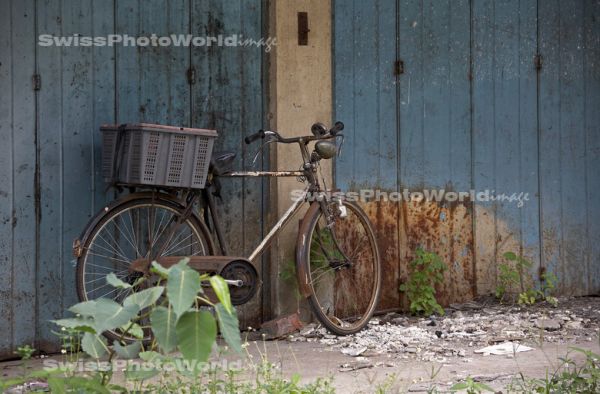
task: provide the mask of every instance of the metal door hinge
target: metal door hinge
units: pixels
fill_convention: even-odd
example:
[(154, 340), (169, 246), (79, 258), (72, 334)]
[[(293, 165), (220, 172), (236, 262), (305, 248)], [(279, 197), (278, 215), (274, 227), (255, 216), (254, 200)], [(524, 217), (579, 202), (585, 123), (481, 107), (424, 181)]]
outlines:
[(541, 54), (536, 54), (534, 58), (534, 62), (535, 68), (539, 72), (542, 68), (543, 63), (543, 59)]
[(399, 59), (395, 61), (394, 68), (394, 75), (400, 75), (404, 73), (404, 64), (403, 60)]
[(37, 74), (34, 74), (32, 77), (32, 83), (34, 91), (39, 91), (41, 88), (41, 75)]
[(187, 73), (187, 78), (188, 84), (192, 85), (196, 83), (196, 72), (195, 68), (192, 67), (188, 69), (186, 75)]

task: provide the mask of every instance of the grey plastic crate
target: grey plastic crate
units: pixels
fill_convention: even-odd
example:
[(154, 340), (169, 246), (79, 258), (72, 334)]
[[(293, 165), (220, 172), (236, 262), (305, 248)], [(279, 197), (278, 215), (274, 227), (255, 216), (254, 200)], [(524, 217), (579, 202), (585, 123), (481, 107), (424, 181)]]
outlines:
[[(117, 129), (117, 133), (122, 132), (120, 140), (122, 159), (117, 178), (119, 183), (162, 186), (189, 188), (203, 188), (206, 181), (214, 140), (218, 136), (215, 130), (184, 128), (143, 123), (141, 124), (128, 124)], [(119, 151), (118, 146), (112, 156), (115, 161)], [(107, 148), (111, 139), (107, 138)]]

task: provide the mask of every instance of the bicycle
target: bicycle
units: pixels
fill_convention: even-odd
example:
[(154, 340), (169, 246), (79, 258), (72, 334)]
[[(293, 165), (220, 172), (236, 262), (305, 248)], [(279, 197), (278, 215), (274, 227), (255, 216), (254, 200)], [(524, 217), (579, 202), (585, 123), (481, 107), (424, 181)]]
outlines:
[[(239, 305), (246, 303), (256, 294), (260, 279), (253, 263), (266, 249), (277, 234), (305, 204), (309, 205), (299, 228), (296, 245), (296, 274), (300, 294), (307, 299), (316, 318), (330, 331), (341, 336), (356, 333), (367, 325), (378, 303), (381, 284), (381, 264), (375, 235), (367, 216), (357, 203), (346, 200), (341, 193), (329, 193), (319, 180), (319, 161), (331, 159), (338, 153), (338, 137), (343, 144), (343, 124), (338, 122), (330, 130), (318, 123), (311, 127), (312, 135), (284, 139), (277, 131), (259, 131), (245, 138), (247, 145), (265, 138), (259, 152), (270, 143), (298, 144), (304, 161), (299, 171), (235, 171), (231, 169), (235, 153), (216, 153), (212, 155), (205, 187), (201, 189), (185, 189), (162, 186), (144, 187), (116, 182), (114, 187), (129, 188), (131, 193), (110, 203), (91, 220), (73, 246), (76, 259), (77, 291), (80, 301), (106, 297), (122, 301), (134, 289), (114, 289), (107, 285), (105, 277), (110, 272), (129, 284), (136, 284), (141, 277), (149, 278), (152, 260), (168, 267), (189, 256), (189, 265), (200, 272), (221, 275), (229, 285), (232, 304)], [(306, 185), (303, 191), (248, 257), (230, 256), (215, 207), (215, 197), (222, 179), (233, 177), (295, 177)], [(117, 331), (104, 333), (111, 339), (121, 338), (123, 334)], [(219, 255), (211, 234), (212, 229), (219, 244)], [(314, 142), (314, 150), (309, 152), (309, 145)]]

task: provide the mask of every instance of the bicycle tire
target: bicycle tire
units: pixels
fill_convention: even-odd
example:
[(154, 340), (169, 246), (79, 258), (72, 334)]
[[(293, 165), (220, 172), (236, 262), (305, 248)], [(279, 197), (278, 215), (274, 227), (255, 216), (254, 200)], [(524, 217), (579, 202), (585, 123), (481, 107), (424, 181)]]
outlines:
[[(333, 259), (328, 259), (329, 271), (319, 271), (319, 278), (332, 271), (330, 282), (324, 284), (329, 293), (323, 296), (315, 275), (313, 273), (317, 268), (323, 270), (322, 266), (311, 270), (311, 251), (314, 252), (315, 244), (315, 230), (325, 233), (325, 229), (319, 230), (318, 224), (320, 220), (324, 218), (321, 203), (313, 202), (303, 219), (298, 236), (297, 251), (297, 277), (302, 294), (307, 298), (312, 311), (316, 318), (331, 332), (338, 335), (347, 335), (355, 333), (363, 329), (368, 323), (378, 304), (381, 288), (381, 265), (378, 247), (373, 229), (366, 214), (357, 203), (345, 201), (343, 205), (346, 213), (351, 212), (361, 224), (368, 244), (370, 264), (362, 263), (358, 260), (367, 261), (366, 257), (356, 257), (346, 258), (348, 253), (342, 250), (342, 243), (344, 249), (348, 249), (350, 244), (361, 243), (354, 239), (342, 239), (336, 241), (336, 230), (341, 236), (345, 231), (348, 238), (351, 234), (340, 227), (351, 226), (341, 220), (349, 220), (347, 215), (345, 219), (338, 215), (329, 230), (332, 234), (333, 252), (343, 257), (344, 263), (337, 262), (338, 266), (333, 265)], [(340, 203), (331, 201), (327, 206), (327, 214), (331, 216), (331, 211)], [(363, 280), (359, 281), (357, 275), (360, 274), (370, 275), (370, 284)], [(328, 298), (327, 310), (321, 298)], [(318, 249), (324, 249), (322, 238), (319, 242)], [(362, 302), (361, 307), (355, 306), (352, 312), (351, 302), (357, 305)], [(360, 313), (358, 319), (350, 313)], [(365, 294), (368, 298), (368, 303), (364, 304)], [(352, 278), (351, 283), (342, 282)], [(350, 288), (346, 286), (351, 284), (355, 285)], [(347, 270), (353, 270), (350, 274)]]
[[(168, 196), (155, 195), (154, 196), (142, 195), (139, 197), (130, 198), (122, 203), (116, 202), (107, 210), (103, 209), (96, 218), (91, 221), (92, 228), (86, 229), (84, 238), (80, 240), (81, 244), (81, 253), (77, 260), (76, 275), (76, 280), (77, 294), (80, 301), (88, 301), (99, 297), (90, 298), (87, 291), (85, 279), (86, 273), (86, 267), (92, 244), (111, 221), (119, 217), (124, 213), (129, 212), (130, 216), (133, 209), (145, 207), (151, 207), (163, 209), (176, 215), (181, 215), (184, 208), (178, 201), (173, 199)], [(214, 255), (214, 245), (209, 231), (204, 223), (193, 212), (184, 224), (188, 226), (196, 237), (201, 240), (205, 255)], [(121, 338), (121, 334), (114, 331), (105, 331), (104, 336), (111, 340), (117, 340)], [(128, 256), (117, 256), (119, 261)], [(122, 338), (126, 341), (134, 338)], [(131, 219), (131, 225), (133, 229), (133, 219)], [(101, 281), (101, 277), (93, 280)], [(157, 231), (161, 230), (159, 224)], [(103, 271), (97, 275), (102, 275)], [(119, 252), (124, 251), (120, 248)]]

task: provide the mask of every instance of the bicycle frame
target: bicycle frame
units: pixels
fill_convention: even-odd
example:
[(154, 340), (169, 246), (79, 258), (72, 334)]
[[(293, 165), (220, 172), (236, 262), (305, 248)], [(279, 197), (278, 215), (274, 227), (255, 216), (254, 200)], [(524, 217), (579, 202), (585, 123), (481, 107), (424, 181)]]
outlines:
[[(300, 148), (303, 160), (303, 170), (289, 171), (233, 171), (219, 176), (219, 178), (254, 177), (305, 177), (307, 184), (300, 197), (293, 202), (293, 203), (279, 219), (248, 258), (248, 260), (253, 261), (263, 253), (270, 244), (273, 238), (289, 221), (300, 209), (301, 205), (305, 202), (309, 192), (319, 191), (319, 184), (313, 172), (314, 167), (309, 152), (307, 144), (311, 141), (299, 139), (297, 142)], [(208, 203), (216, 235), (223, 255), (228, 255), (228, 248), (223, 236), (219, 218), (215, 208), (214, 198), (208, 187), (203, 190), (203, 194)]]
[[(272, 240), (300, 209), (313, 185), (307, 185), (301, 194), (278, 220), (247, 259), (253, 261), (258, 257), (264, 253)], [(213, 195), (205, 188), (204, 196), (207, 200), (216, 235), (223, 255), (228, 255), (228, 250), (226, 242), (223, 236), (219, 218), (215, 208)], [(235, 172), (220, 176), (223, 177), (291, 177), (302, 176), (305, 174), (300, 171), (288, 171), (278, 172), (263, 171), (259, 172)]]

